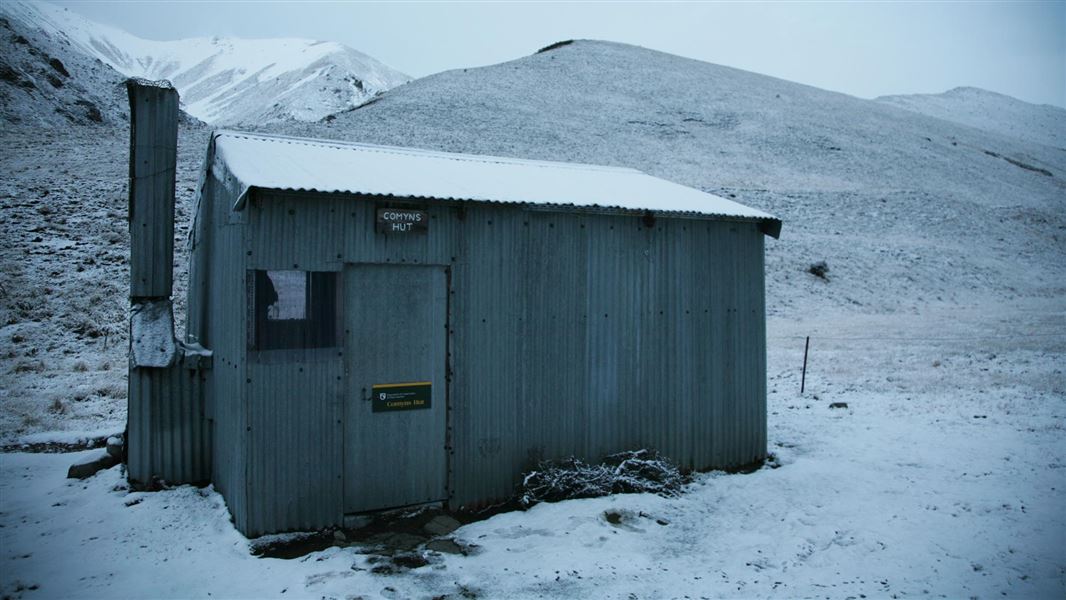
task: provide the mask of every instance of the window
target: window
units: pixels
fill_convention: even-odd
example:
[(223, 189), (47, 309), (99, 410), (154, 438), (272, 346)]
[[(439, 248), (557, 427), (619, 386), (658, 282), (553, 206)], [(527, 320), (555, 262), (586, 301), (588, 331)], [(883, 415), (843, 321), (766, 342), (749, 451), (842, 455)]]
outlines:
[(305, 349), (337, 346), (338, 312), (338, 297), (337, 272), (311, 272), (290, 270), (276, 271), (255, 270), (249, 272), (248, 291), (248, 305), (250, 317), (249, 347), (253, 350)]

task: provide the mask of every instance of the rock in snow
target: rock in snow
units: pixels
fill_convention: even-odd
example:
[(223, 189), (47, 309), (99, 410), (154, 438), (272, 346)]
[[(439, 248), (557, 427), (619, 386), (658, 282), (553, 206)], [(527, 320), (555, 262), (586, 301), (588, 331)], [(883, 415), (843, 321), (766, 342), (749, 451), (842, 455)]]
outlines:
[(449, 538), (444, 539), (436, 539), (428, 541), (425, 546), (426, 550), (448, 554), (454, 554), (458, 555), (465, 554), (465, 549), (453, 539)]
[(124, 440), (122, 436), (111, 436), (106, 441), (106, 450), (109, 455), (118, 461), (121, 461), (123, 457), (124, 445)]
[(106, 469), (118, 464), (118, 460), (105, 449), (101, 449), (95, 451), (84, 457), (78, 462), (69, 467), (67, 477), (69, 478), (84, 479), (92, 476), (101, 470)]
[(436, 536), (448, 535), (460, 527), (461, 523), (452, 517), (445, 515), (436, 516), (423, 526), (424, 530), (431, 535)]

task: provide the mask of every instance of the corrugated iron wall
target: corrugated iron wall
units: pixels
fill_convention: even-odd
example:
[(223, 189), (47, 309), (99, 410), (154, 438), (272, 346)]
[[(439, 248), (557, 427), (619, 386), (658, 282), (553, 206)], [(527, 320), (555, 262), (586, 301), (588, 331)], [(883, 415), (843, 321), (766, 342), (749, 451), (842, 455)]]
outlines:
[(204, 265), (204, 272), (194, 271), (191, 275), (189, 306), (193, 312), (196, 304), (206, 304), (205, 310), (197, 318), (197, 330), (190, 330), (204, 346), (214, 351), (213, 367), (206, 393), (206, 405), (215, 444), (211, 458), (213, 483), (226, 499), (238, 529), (248, 532), (248, 413), (246, 381), (245, 302), (245, 227), (242, 214), (236, 214), (230, 209), (238, 191), (236, 181), (223, 169), (215, 169), (206, 180), (201, 200), (203, 204), (197, 218), (204, 217), (208, 221), (202, 226), (207, 233), (193, 250), (193, 265)]
[(147, 485), (157, 478), (170, 483), (208, 483), (211, 477), (210, 460), (211, 438), (203, 412), (203, 371), (185, 368), (180, 360), (168, 368), (136, 368), (130, 370), (129, 390), (130, 398), (138, 401), (129, 403), (128, 417), (129, 427), (128, 459), (129, 479)]
[(755, 224), (659, 218), (651, 228), (638, 217), (470, 209), (464, 233), (464, 259), (454, 268), (452, 417), (454, 426), (453, 505), (478, 504), (508, 496), (521, 471), (540, 459), (574, 455), (592, 460), (620, 450), (653, 447), (690, 469), (725, 468), (753, 462), (765, 456), (765, 347), (761, 234)]
[[(240, 251), (213, 252), (210, 330), (216, 355), (213, 400), (216, 438), (215, 477), (241, 530), (248, 534), (340, 524), (343, 468), (343, 362), (320, 357), (289, 365), (245, 363), (244, 269), (341, 270), (343, 263), (438, 264), (451, 266), (450, 315), (453, 378), (449, 394), (451, 445), (449, 484), (453, 507), (477, 505), (508, 497), (522, 470), (538, 459), (576, 456), (592, 459), (620, 450), (655, 447), (686, 467), (701, 469), (740, 466), (766, 456), (763, 236), (756, 223), (660, 217), (650, 224), (639, 216), (551, 212), (540, 209), (488, 204), (429, 204), (430, 224), (427, 234), (389, 237), (374, 233), (375, 202), (347, 195), (254, 192), (241, 226), (216, 226), (219, 245), (233, 248), (240, 237), (226, 231), (245, 231)], [(233, 198), (217, 197), (223, 220)], [(244, 393), (244, 413), (234, 407)]]
[(252, 362), (248, 364), (249, 450), (247, 457), (248, 497), (248, 531), (267, 532), (279, 529), (312, 530), (338, 524), (342, 514), (342, 470), (343, 466), (341, 380), (343, 373), (342, 359), (335, 350), (296, 352), (305, 356), (299, 362), (265, 364)]

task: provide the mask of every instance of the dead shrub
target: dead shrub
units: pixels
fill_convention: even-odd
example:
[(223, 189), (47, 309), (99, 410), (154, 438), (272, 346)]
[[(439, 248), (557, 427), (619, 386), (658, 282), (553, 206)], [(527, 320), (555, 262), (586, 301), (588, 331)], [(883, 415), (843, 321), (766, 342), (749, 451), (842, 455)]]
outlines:
[(127, 395), (127, 390), (124, 384), (113, 383), (98, 387), (95, 391), (96, 395), (105, 398), (124, 399)]
[(25, 360), (18, 362), (14, 368), (14, 373), (27, 373), (31, 372), (36, 373), (41, 373), (46, 370), (46, 366), (43, 360), (38, 359), (36, 360)]
[(573, 457), (560, 461), (541, 461), (535, 470), (527, 472), (518, 488), (518, 502), (526, 508), (541, 502), (551, 502), (569, 499), (598, 497), (618, 493), (652, 493), (669, 497), (678, 496), (689, 478), (679, 470), (677, 466), (654, 450), (643, 449), (608, 455), (600, 464), (589, 464)]

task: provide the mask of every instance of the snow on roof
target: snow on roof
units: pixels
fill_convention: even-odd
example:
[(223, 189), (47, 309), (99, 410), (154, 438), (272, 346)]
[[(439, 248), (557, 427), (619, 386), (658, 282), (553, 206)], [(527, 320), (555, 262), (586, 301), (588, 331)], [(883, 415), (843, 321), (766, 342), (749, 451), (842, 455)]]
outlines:
[(774, 216), (718, 196), (660, 179), (633, 169), (430, 151), (425, 150), (218, 130), (213, 137), (214, 162), (222, 162), (242, 187), (234, 209), (242, 209), (248, 188), (301, 191), (334, 192), (446, 200), (460, 200), (574, 207), (595, 207), (724, 217), (767, 221), (766, 232), (776, 237), (781, 222)]

